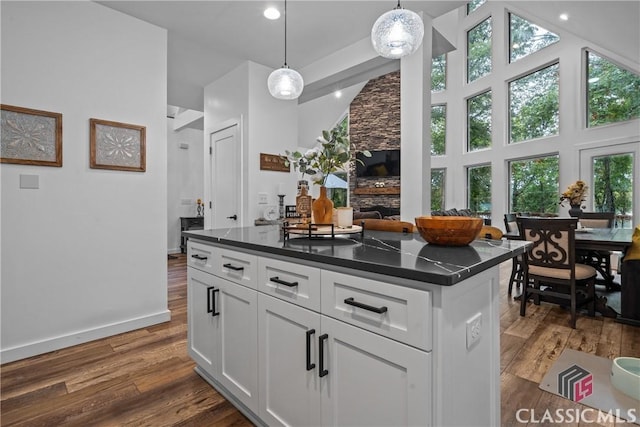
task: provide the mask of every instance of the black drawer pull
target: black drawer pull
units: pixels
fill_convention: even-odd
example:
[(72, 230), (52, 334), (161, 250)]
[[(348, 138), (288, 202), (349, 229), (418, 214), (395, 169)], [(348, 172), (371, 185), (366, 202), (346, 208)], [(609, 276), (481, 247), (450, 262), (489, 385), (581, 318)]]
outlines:
[(328, 334), (324, 334), (319, 337), (319, 364), (320, 364), (319, 368), (320, 372), (319, 373), (319, 377), (323, 377), (327, 375), (328, 375), (329, 371), (328, 370), (324, 368), (324, 341), (328, 339)]
[(234, 266), (233, 264), (227, 263), (228, 264), (223, 264), (223, 267), (236, 271), (240, 271), (244, 270), (244, 267), (242, 266)]
[(348, 305), (354, 306), (360, 308), (373, 312), (380, 314), (388, 311), (388, 308), (385, 306), (379, 307), (375, 307), (355, 301), (353, 297), (351, 297), (344, 300), (344, 303)]
[(214, 287), (207, 287), (207, 313), (213, 313), (212, 302), (212, 293), (211, 291), (216, 288)]
[(315, 363), (311, 363), (311, 336), (315, 333), (315, 329), (311, 329), (306, 331), (306, 370), (309, 371), (315, 368)]
[(298, 282), (289, 282), (279, 279), (279, 277), (275, 276), (276, 277), (271, 277), (270, 280), (272, 282), (283, 285), (289, 287), (294, 287), (298, 286)]
[(212, 308), (211, 315), (214, 317), (219, 315), (221, 313), (217, 311), (216, 310), (216, 301), (215, 294), (219, 292), (219, 289), (213, 289), (212, 294)]
[(194, 254), (190, 257), (197, 259), (198, 260), (206, 260), (209, 259), (205, 256), (200, 255), (196, 254)]

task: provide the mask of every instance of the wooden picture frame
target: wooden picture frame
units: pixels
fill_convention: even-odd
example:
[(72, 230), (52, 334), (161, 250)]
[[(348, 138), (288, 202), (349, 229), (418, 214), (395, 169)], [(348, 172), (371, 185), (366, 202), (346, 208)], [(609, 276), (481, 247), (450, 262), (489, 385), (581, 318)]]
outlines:
[(290, 165), (286, 163), (286, 159), (279, 155), (275, 154), (260, 153), (260, 170), (265, 170), (283, 172), (290, 173)]
[(103, 169), (140, 172), (146, 172), (146, 127), (143, 126), (90, 118), (90, 167), (94, 169)]
[(62, 114), (58, 113), (0, 104), (1, 125), (0, 146), (0, 163), (62, 167)]

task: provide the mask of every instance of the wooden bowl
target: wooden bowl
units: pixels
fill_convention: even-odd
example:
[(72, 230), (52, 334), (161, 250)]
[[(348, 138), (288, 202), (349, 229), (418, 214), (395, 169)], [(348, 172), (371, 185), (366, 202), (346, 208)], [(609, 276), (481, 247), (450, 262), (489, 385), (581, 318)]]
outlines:
[(446, 246), (463, 246), (467, 245), (477, 237), (483, 225), (483, 219), (474, 217), (450, 216), (423, 216), (415, 218), (416, 227), (424, 240), (431, 244)]

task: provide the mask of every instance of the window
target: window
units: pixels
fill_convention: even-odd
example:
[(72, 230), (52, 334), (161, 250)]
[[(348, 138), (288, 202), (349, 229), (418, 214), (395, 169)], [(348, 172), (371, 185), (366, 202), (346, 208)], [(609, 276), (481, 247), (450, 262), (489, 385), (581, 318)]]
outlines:
[(467, 151), (474, 151), (489, 148), (491, 147), (491, 109), (492, 99), (491, 90), (481, 94), (467, 100)]
[(467, 14), (471, 14), (473, 12), (483, 4), (484, 4), (486, 0), (473, 0), (468, 3), (467, 4)]
[(467, 34), (467, 81), (471, 82), (490, 73), (491, 71), (491, 57), (492, 53), (491, 46), (491, 18), (488, 18), (469, 31)]
[(509, 194), (510, 202), (509, 206), (510, 212), (551, 213), (557, 213), (559, 201), (559, 159), (558, 155), (514, 161), (509, 162)]
[(467, 168), (467, 203), (470, 210), (477, 213), (483, 217), (490, 217), (491, 209), (491, 165), (481, 165)]
[(519, 59), (558, 41), (559, 37), (555, 34), (524, 19), (514, 14), (509, 14), (510, 20), (509, 34), (510, 38), (510, 62), (514, 62)]
[(599, 212), (615, 212), (617, 215), (616, 222), (616, 226), (623, 227), (630, 227), (632, 218), (633, 194), (633, 169), (634, 159), (632, 153), (595, 157), (593, 159), (592, 169), (593, 173), (593, 201), (594, 211)]
[(587, 104), (588, 108), (587, 117), (587, 123), (589, 127), (629, 120), (640, 117), (640, 77), (593, 53), (587, 51)]
[(438, 210), (441, 211), (445, 209), (445, 185), (446, 169), (431, 169), (431, 210), (434, 211)]
[(431, 155), (444, 155), (446, 151), (446, 105), (432, 105), (431, 110)]
[(510, 121), (510, 142), (513, 143), (558, 134), (559, 115), (558, 82), (559, 64), (552, 65), (532, 73), (509, 83)]
[(446, 89), (446, 54), (443, 54), (436, 57), (432, 58), (431, 79), (431, 92), (437, 92), (442, 91)]

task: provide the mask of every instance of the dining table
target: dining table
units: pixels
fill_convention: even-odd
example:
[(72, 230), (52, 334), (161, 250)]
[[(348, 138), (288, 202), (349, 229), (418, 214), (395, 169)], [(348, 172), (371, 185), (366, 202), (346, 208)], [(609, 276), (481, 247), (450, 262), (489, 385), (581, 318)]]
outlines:
[[(576, 230), (575, 237), (575, 247), (576, 251), (613, 251), (622, 252), (623, 255), (632, 242), (633, 228), (581, 228)], [(615, 276), (599, 267), (596, 267), (602, 277), (598, 279), (597, 283), (605, 285), (608, 291), (621, 291), (620, 299), (627, 298), (635, 298), (640, 305), (640, 278), (636, 278), (633, 283), (625, 283), (621, 284), (614, 281)], [(615, 317), (618, 322), (640, 326), (640, 318), (636, 319), (624, 310)], [(506, 232), (503, 237), (507, 239), (520, 239), (519, 232)]]

